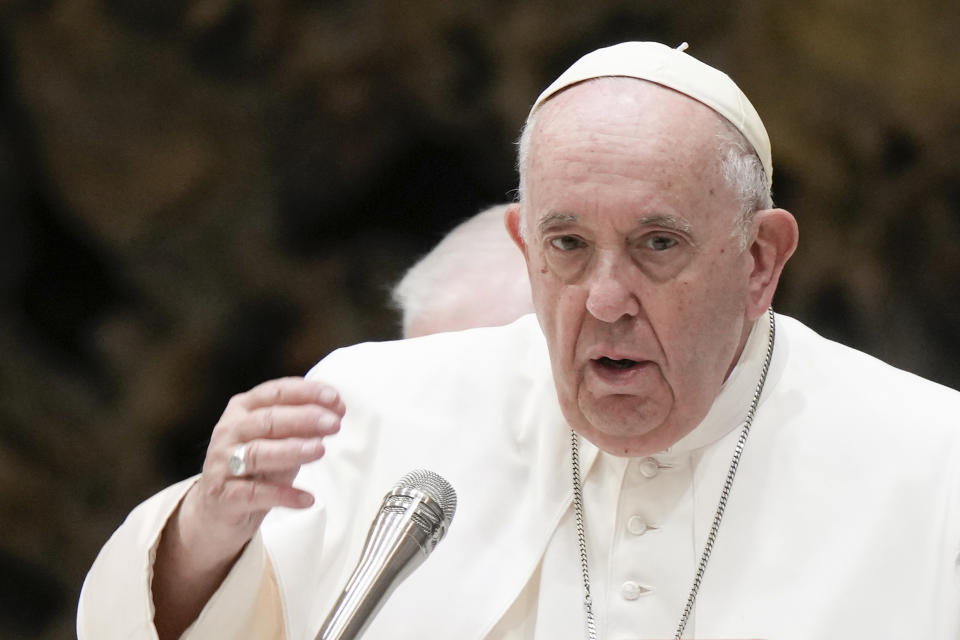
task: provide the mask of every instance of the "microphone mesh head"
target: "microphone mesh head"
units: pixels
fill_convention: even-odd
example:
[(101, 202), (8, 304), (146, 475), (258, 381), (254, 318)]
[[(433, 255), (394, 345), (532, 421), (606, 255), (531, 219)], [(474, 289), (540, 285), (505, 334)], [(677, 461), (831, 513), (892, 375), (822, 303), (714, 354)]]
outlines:
[(457, 505), (457, 499), (456, 492), (447, 480), (433, 471), (420, 469), (412, 471), (403, 476), (396, 485), (396, 489), (405, 488), (419, 490), (439, 505), (443, 512), (445, 521), (449, 524), (455, 513)]

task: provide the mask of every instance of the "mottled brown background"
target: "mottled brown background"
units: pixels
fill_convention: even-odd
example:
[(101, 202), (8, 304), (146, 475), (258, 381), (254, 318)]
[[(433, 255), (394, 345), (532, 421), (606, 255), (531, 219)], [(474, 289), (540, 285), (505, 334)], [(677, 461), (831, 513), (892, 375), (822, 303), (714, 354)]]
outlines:
[(803, 239), (779, 292), (777, 306), (827, 334), (951, 386), (960, 386), (960, 182), (960, 19), (954, 2), (812, 1), (671, 2), (602, 0), (567, 2), (204, 0), (0, 0), (0, 301), (0, 637), (69, 639), (80, 582), (100, 545), (138, 500), (199, 468), (207, 436), (229, 396), (271, 376), (301, 373), (335, 346), (396, 335), (396, 316), (385, 308), (385, 289), (407, 265), (458, 220), (513, 193), (513, 142), (530, 101), (555, 74), (589, 48), (628, 39), (689, 40), (692, 53), (725, 69), (738, 80), (764, 117), (774, 143), (776, 199), (797, 214)]

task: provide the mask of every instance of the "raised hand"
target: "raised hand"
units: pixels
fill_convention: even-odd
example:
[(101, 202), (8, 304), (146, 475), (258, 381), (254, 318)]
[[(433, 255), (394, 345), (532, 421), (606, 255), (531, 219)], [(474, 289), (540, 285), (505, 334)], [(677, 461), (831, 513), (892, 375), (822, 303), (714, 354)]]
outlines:
[(156, 612), (155, 622), (161, 638), (176, 637), (192, 621), (223, 579), (247, 542), (252, 538), (269, 510), (274, 507), (306, 508), (313, 503), (313, 496), (293, 487), (292, 483), (301, 465), (321, 458), (324, 453), (323, 438), (338, 431), (345, 407), (336, 390), (320, 382), (298, 378), (284, 378), (266, 382), (231, 399), (213, 431), (199, 481), (188, 491), (179, 508), (165, 528), (157, 554), (153, 590)]

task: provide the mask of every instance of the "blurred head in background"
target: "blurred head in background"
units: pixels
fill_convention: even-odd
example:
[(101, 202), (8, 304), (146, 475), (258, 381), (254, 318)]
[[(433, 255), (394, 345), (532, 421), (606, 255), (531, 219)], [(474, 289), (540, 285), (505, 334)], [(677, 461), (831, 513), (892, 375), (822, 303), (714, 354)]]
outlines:
[(525, 262), (521, 253), (512, 241), (504, 226), (504, 215), (507, 205), (503, 204), (486, 209), (458, 225), (408, 271), (392, 291), (393, 301), (402, 314), (402, 332), (405, 339), (433, 333), (507, 324), (533, 310)]

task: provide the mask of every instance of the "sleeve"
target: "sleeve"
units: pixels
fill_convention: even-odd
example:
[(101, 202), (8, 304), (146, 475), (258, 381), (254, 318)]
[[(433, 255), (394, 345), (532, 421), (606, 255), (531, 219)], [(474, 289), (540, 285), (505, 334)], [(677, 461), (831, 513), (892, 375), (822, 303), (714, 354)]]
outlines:
[[(79, 640), (156, 640), (158, 636), (153, 623), (154, 611), (151, 589), (155, 556), (161, 533), (167, 521), (196, 479), (192, 478), (172, 486), (138, 506), (103, 547), (85, 579), (78, 606), (77, 631)], [(258, 532), (249, 544), (196, 620), (182, 636), (182, 640), (260, 638), (267, 640), (284, 638), (282, 608), (272, 567)]]
[(181, 636), (181, 640), (281, 640), (285, 639), (282, 608), (273, 567), (265, 551), (261, 535), (259, 532), (251, 541), (220, 587), (213, 595), (196, 620)]

